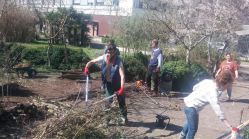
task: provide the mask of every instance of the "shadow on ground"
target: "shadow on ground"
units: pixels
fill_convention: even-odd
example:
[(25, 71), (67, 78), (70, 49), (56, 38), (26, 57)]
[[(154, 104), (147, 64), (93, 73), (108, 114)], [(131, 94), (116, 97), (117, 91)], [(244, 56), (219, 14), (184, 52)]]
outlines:
[[(36, 94), (24, 87), (16, 83), (10, 83), (8, 87), (8, 90), (9, 94), (7, 95), (11, 96), (26, 97), (28, 97), (36, 95)], [(7, 85), (5, 85), (3, 87), (5, 97), (7, 94)], [(0, 86), (0, 92), (2, 95), (2, 86)]]
[(249, 81), (249, 74), (244, 72), (239, 72), (239, 77), (238, 81), (240, 81), (244, 82)]
[[(154, 131), (152, 130), (158, 129), (165, 130), (162, 128), (157, 126), (156, 123), (157, 122), (150, 122), (146, 123), (142, 122), (129, 122), (129, 126), (132, 127), (145, 127), (150, 128), (142, 134), (144, 134), (144, 135), (148, 133), (152, 133)], [(166, 129), (165, 131), (165, 135), (155, 136), (154, 138), (158, 138), (167, 137), (177, 134), (181, 132), (182, 128), (183, 127), (179, 126), (169, 123), (169, 124)], [(145, 136), (144, 139), (154, 139), (150, 137), (149, 137)], [(141, 135), (135, 135), (137, 136), (132, 136), (135, 138), (140, 136), (141, 138)], [(171, 131), (171, 133), (168, 132)], [(156, 121), (156, 118), (155, 119)]]
[(33, 78), (28, 76), (25, 76), (26, 79), (46, 79), (51, 77), (49, 76), (41, 76), (37, 75)]

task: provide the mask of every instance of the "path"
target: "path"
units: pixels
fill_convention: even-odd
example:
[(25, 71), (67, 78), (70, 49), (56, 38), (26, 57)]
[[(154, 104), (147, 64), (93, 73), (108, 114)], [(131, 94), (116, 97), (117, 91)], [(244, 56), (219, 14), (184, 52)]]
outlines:
[[(133, 132), (133, 133), (128, 135), (129, 137), (150, 138), (152, 139), (157, 138), (177, 139), (181, 131), (183, 125), (186, 119), (183, 109), (179, 110), (181, 111), (168, 110), (162, 115), (168, 115), (171, 119), (170, 125), (166, 130), (158, 129), (155, 125), (156, 117), (155, 119), (156, 114), (162, 113), (165, 109), (157, 106), (149, 99), (144, 95), (142, 94), (135, 99), (141, 99), (141, 101), (136, 103), (134, 108), (129, 109), (129, 113), (128, 117), (131, 122), (130, 126), (126, 128), (126, 134)], [(233, 86), (232, 101), (228, 102), (225, 101), (226, 97), (226, 93), (225, 91), (221, 97), (221, 106), (226, 115), (229, 122), (234, 126), (238, 126), (239, 122), (240, 112), (243, 107), (245, 112), (243, 113), (242, 122), (248, 120), (249, 120), (249, 95), (248, 91), (249, 85), (248, 81), (249, 79), (249, 63), (242, 62), (240, 68), (240, 76), (239, 80), (235, 81)], [(210, 105), (207, 105), (200, 113), (199, 119), (200, 118), (198, 131), (195, 137), (197, 139), (215, 139), (230, 131), (221, 121), (215, 114), (213, 110)], [(183, 108), (183, 98), (189, 94), (187, 93), (171, 92), (174, 96), (172, 100), (178, 105)], [(166, 97), (157, 97), (156, 100), (161, 103), (167, 106), (170, 104)]]

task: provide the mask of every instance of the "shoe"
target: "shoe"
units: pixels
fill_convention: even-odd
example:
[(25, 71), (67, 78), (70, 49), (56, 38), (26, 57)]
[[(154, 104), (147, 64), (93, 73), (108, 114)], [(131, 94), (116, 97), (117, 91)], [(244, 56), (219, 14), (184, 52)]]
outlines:
[(147, 87), (145, 90), (147, 92), (151, 92), (151, 89)]
[(186, 139), (186, 136), (185, 136), (181, 134), (180, 133), (179, 139)]
[(151, 96), (154, 97), (159, 96), (159, 93), (154, 92)]
[(128, 125), (129, 123), (127, 118), (121, 117), (122, 121), (121, 123), (124, 125)]

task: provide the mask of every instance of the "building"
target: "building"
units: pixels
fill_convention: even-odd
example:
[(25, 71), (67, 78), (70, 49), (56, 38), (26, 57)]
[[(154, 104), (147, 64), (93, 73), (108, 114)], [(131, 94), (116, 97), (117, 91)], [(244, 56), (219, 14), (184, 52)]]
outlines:
[(121, 17), (123, 17), (135, 15), (142, 15), (144, 12), (143, 8), (145, 8), (145, 4), (142, 1), (144, 0), (34, 0), (36, 1), (30, 0), (19, 0), (16, 2), (20, 5), (29, 6), (31, 2), (35, 2), (31, 4), (33, 4), (34, 5), (42, 11), (45, 12), (55, 10), (59, 7), (69, 7), (73, 6), (78, 12), (83, 12), (86, 14), (92, 14), (92, 24), (87, 26), (90, 28), (89, 36), (110, 36), (111, 33), (114, 27), (115, 22)]

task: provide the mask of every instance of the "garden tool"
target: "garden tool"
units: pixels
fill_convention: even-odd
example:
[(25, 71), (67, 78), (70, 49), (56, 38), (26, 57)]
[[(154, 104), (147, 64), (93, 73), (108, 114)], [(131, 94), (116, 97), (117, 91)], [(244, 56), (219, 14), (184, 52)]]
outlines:
[(117, 93), (116, 93), (112, 95), (103, 99), (93, 103), (87, 107), (87, 109), (92, 106), (104, 101), (114, 97), (117, 96)]
[(88, 106), (87, 107), (88, 104), (88, 91), (89, 87), (88, 89), (89, 83), (89, 74), (87, 74), (86, 81), (86, 95), (85, 99), (86, 105), (86, 109)]

